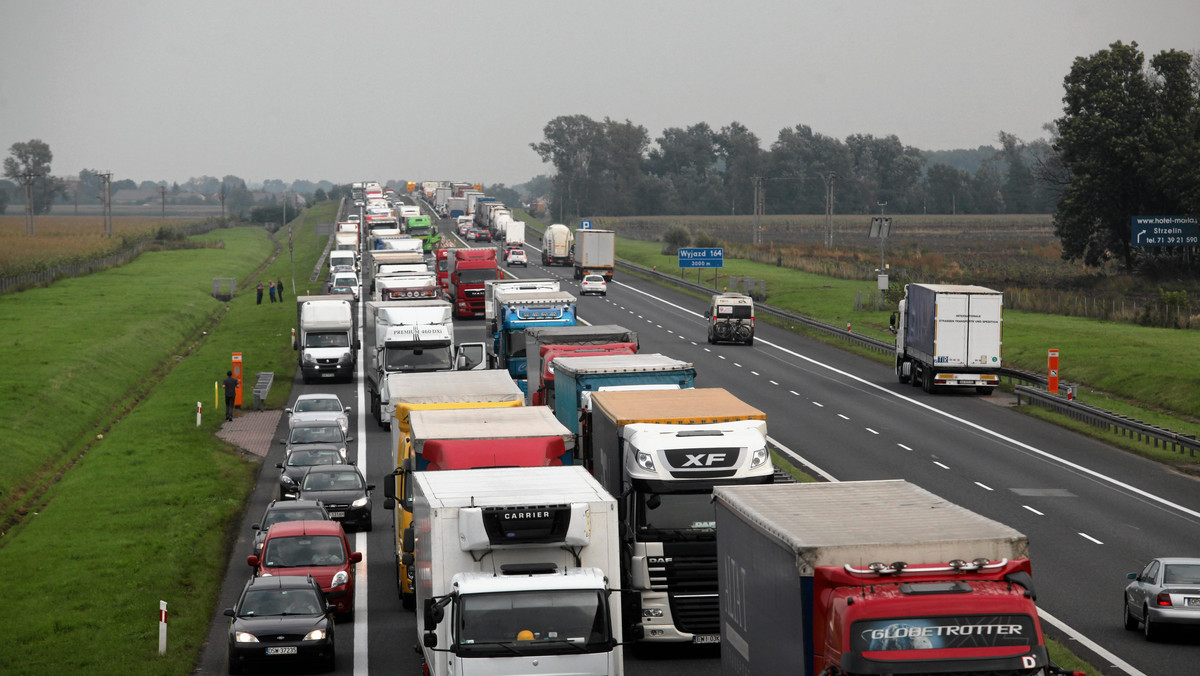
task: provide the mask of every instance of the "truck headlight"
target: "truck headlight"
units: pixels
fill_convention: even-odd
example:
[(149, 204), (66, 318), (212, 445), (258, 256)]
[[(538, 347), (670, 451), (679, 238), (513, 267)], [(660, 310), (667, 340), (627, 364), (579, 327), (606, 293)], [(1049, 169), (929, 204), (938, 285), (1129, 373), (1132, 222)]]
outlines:
[(769, 460), (770, 456), (769, 451), (765, 448), (753, 450), (751, 458), (750, 468), (753, 469), (761, 466)]
[(661, 618), (664, 614), (662, 608), (642, 608), (642, 616), (645, 618)]
[(348, 572), (343, 570), (336, 573), (332, 579), (331, 583), (331, 587), (336, 587), (344, 585), (349, 581), (349, 577)]
[(655, 471), (656, 469), (652, 453), (645, 451), (639, 450), (636, 455), (636, 464), (643, 469), (650, 471)]

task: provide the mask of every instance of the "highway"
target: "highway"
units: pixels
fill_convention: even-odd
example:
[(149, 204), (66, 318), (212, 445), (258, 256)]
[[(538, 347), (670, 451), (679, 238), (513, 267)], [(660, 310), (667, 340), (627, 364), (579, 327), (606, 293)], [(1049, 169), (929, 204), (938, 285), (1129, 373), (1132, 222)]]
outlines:
[[(698, 387), (724, 387), (767, 413), (771, 441), (812, 473), (838, 480), (905, 479), (956, 503), (1020, 530), (1029, 537), (1038, 600), (1047, 632), (1110, 674), (1194, 674), (1194, 652), (1200, 640), (1178, 635), (1156, 644), (1122, 628), (1119, 602), (1127, 573), (1137, 571), (1153, 556), (1193, 555), (1200, 538), (1200, 497), (1195, 480), (1163, 466), (1011, 410), (1003, 395), (931, 394), (897, 382), (890, 367), (759, 322), (754, 346), (706, 344), (701, 300), (617, 272), (606, 297), (579, 297), (579, 317), (590, 324), (619, 324), (638, 332), (642, 353), (658, 352), (696, 364)], [(350, 535), (365, 560), (359, 567), (356, 619), (338, 626), (338, 674), (420, 673), (414, 615), (401, 607), (397, 594), (391, 513), (383, 509), (382, 488), (374, 492), (374, 531)], [(224, 619), (219, 610), (232, 604), (250, 571), (245, 561), (253, 534), (251, 527), (274, 492), (283, 446), (275, 446), (265, 464), (233, 552), (200, 668), (206, 674), (225, 670)], [(357, 440), (350, 446), (369, 482), (380, 488), (390, 470), (387, 435), (368, 415), (361, 369), (353, 384), (302, 384), (297, 371), (292, 396), (315, 391), (333, 392), (354, 408), (351, 427)], [(647, 654), (625, 650), (628, 674), (720, 674), (717, 650), (680, 646)], [(560, 277), (565, 290), (578, 290), (569, 268), (538, 266), (536, 233), (530, 233), (530, 267), (505, 271), (524, 277)], [(484, 340), (483, 321), (456, 321), (458, 342)]]

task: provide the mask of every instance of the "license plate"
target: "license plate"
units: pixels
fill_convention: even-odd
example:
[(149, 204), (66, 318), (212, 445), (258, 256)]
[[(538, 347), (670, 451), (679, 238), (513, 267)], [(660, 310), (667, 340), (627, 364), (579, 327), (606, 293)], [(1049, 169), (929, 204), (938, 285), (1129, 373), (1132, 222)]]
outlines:
[(345, 511), (330, 511), (329, 514), (330, 518), (345, 518)]
[(704, 635), (694, 635), (692, 641), (695, 644), (719, 644), (721, 641), (719, 634), (706, 634)]
[(1185, 605), (1190, 606), (1200, 606), (1200, 597), (1185, 597)]
[(337, 374), (332, 372), (322, 373), (322, 377), (332, 377)]
[(270, 647), (266, 648), (266, 655), (293, 655), (297, 654), (297, 646), (282, 646), (280, 647)]

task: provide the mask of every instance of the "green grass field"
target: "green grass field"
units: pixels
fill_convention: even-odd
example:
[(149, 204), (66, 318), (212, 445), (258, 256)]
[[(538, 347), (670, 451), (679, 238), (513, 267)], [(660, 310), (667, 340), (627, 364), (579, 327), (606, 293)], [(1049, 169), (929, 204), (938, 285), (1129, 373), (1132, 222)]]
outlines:
[[(8, 448), (27, 473), (24, 477), (10, 463), (4, 469), (4, 498), (23, 485), (41, 489), (21, 520), (0, 537), (0, 570), (9, 571), (21, 589), (21, 622), (11, 623), (0, 648), (0, 672), (11, 674), (80, 671), (86, 673), (189, 674), (205, 638), (234, 528), (259, 467), (214, 437), (224, 413), (214, 405), (214, 383), (225, 376), (232, 352), (243, 352), (247, 377), (260, 370), (279, 373), (269, 401), (277, 409), (286, 399), (296, 363), (289, 336), (296, 317), (290, 282), (285, 303), (255, 305), (253, 286), (258, 279), (291, 278), (291, 265), (286, 248), (268, 264), (277, 246), (260, 227), (215, 231), (203, 237), (225, 239), (225, 248), (146, 253), (128, 266), (0, 299), (0, 314), (18, 338), (2, 347), (13, 360), (30, 365), (16, 380), (18, 395), (3, 406), (4, 425), (23, 432)], [(333, 204), (321, 205), (294, 222), (297, 284), (305, 284), (327, 239), (315, 237), (313, 223), (333, 221)], [(171, 621), (169, 654), (157, 656), (159, 599), (168, 601)], [(240, 293), (225, 304), (210, 297), (213, 276), (238, 278)], [(55, 481), (31, 481), (29, 476), (53, 478), (68, 459), (75, 463)], [(203, 425), (195, 426), (196, 401), (204, 403)]]

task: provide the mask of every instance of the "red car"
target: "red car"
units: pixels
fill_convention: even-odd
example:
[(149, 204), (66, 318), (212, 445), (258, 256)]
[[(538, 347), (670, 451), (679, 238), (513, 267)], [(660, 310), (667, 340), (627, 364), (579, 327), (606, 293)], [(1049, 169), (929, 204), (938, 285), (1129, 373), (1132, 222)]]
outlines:
[(257, 576), (277, 575), (312, 576), (319, 584), (327, 601), (339, 615), (348, 616), (354, 611), (355, 564), (363, 560), (361, 552), (352, 552), (343, 527), (339, 522), (303, 520), (277, 523), (271, 526), (263, 543), (261, 556), (250, 555), (246, 562), (254, 569)]

